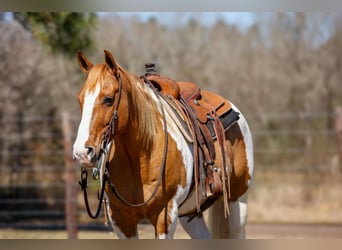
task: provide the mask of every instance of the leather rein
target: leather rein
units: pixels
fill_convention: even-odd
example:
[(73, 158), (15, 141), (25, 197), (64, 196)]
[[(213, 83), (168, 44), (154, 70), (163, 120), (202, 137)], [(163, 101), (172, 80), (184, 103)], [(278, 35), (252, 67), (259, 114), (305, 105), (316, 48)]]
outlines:
[[(98, 158), (98, 163), (97, 167), (93, 169), (93, 179), (97, 180), (102, 172), (103, 172), (99, 195), (98, 199), (99, 201), (97, 209), (94, 215), (90, 208), (88, 199), (87, 188), (87, 183), (88, 173), (87, 168), (81, 167), (81, 179), (79, 182), (84, 195), (84, 200), (88, 214), (91, 218), (96, 219), (99, 215), (101, 208), (103, 202), (107, 202), (104, 200), (105, 186), (107, 184), (118, 199), (124, 204), (130, 207), (140, 207), (145, 205), (153, 199), (157, 193), (159, 187), (164, 175), (166, 163), (168, 146), (168, 136), (166, 119), (165, 112), (164, 108), (161, 102), (161, 111), (163, 120), (164, 134), (164, 145), (163, 156), (161, 164), (160, 171), (156, 185), (154, 190), (149, 198), (143, 202), (139, 203), (130, 203), (119, 193), (111, 179), (111, 178), (108, 172), (109, 162), (109, 156), (114, 139), (115, 127), (117, 125), (117, 121), (119, 117), (118, 110), (121, 98), (122, 90), (122, 80), (120, 76), (119, 72), (114, 76), (118, 79), (119, 85), (117, 96), (115, 99), (114, 107), (114, 111), (112, 117), (104, 134), (100, 151)], [(159, 100), (161, 95), (149, 80), (144, 76), (142, 78), (147, 85), (152, 89)]]

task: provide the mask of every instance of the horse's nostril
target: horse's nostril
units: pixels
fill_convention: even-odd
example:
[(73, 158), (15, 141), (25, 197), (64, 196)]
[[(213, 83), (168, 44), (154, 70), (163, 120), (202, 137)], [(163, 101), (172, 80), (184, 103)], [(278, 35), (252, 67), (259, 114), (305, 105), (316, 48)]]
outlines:
[(91, 157), (92, 159), (94, 157), (95, 153), (95, 148), (93, 147), (86, 147), (87, 149), (87, 155)]

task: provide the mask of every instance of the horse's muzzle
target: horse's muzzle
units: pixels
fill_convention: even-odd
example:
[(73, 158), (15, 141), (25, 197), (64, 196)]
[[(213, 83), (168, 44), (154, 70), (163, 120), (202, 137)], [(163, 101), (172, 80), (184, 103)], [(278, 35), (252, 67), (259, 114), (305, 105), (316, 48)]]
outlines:
[(81, 152), (74, 151), (73, 154), (73, 158), (83, 167), (88, 167), (86, 168), (94, 167), (96, 164), (98, 159), (97, 158), (96, 151), (94, 147), (87, 147)]

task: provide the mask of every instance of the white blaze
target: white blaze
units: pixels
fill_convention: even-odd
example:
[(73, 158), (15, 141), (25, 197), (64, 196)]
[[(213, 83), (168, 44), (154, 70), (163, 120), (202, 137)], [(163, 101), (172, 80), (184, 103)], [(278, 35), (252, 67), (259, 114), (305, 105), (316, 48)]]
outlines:
[(87, 91), (84, 98), (84, 102), (82, 112), (81, 122), (80, 122), (78, 130), (76, 139), (74, 143), (73, 150), (73, 154), (76, 159), (78, 159), (83, 158), (86, 151), (85, 144), (88, 139), (91, 120), (93, 114), (93, 110), (95, 102), (100, 92), (100, 87), (98, 83), (94, 92), (91, 92)]

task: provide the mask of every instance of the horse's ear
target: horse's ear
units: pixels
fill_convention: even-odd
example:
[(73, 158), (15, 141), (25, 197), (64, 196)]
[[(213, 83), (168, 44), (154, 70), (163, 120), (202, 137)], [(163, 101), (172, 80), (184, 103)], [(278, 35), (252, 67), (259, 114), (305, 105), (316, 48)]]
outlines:
[(104, 50), (105, 56), (105, 61), (107, 65), (111, 70), (112, 68), (112, 70), (115, 75), (118, 69), (118, 67), (114, 59), (114, 58), (110, 52), (106, 50)]
[(90, 70), (93, 66), (93, 65), (83, 54), (79, 49), (77, 57), (78, 63), (82, 72), (86, 73), (90, 71)]

